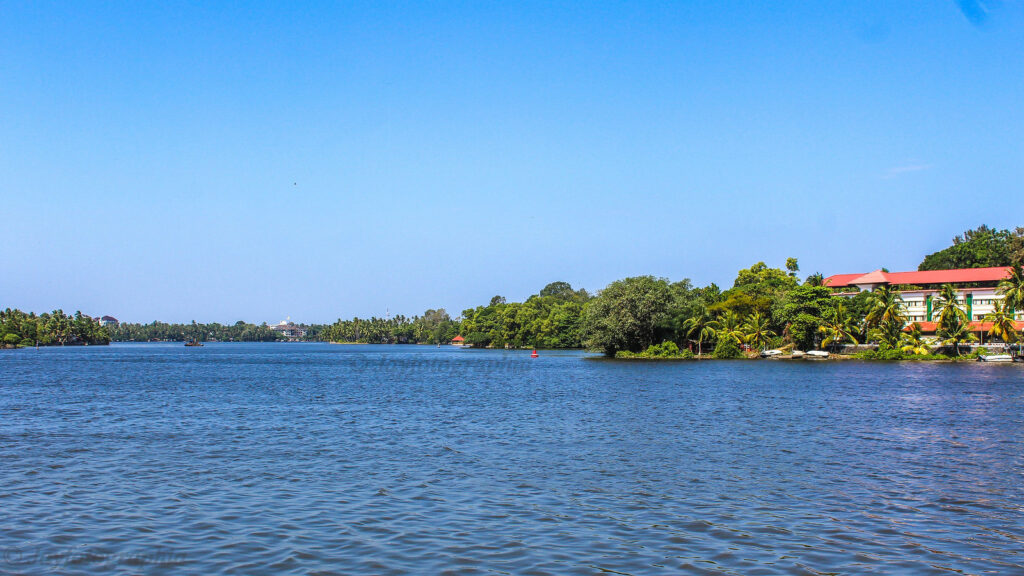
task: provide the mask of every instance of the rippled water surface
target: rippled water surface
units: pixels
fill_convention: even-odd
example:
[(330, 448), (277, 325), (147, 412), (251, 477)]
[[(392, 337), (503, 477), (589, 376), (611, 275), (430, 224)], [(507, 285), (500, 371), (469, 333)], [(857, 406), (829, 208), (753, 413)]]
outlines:
[(585, 359), (581, 353), (544, 353), (534, 361), (526, 353), (423, 347), (334, 346), (314, 344), (211, 344), (195, 350), (172, 344), (0, 351), (0, 573), (299, 574), (408, 573), (511, 574), (883, 574), (1024, 574), (1024, 366), (781, 362), (624, 363)]

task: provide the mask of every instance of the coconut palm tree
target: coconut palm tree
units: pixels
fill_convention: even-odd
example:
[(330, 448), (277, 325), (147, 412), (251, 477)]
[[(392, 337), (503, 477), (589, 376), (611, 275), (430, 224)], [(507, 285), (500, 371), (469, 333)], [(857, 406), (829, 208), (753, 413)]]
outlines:
[(687, 337), (692, 340), (695, 339), (698, 345), (698, 356), (702, 355), (702, 343), (716, 337), (717, 333), (717, 323), (708, 311), (706, 307), (701, 306), (695, 315), (685, 320), (682, 325)]
[(903, 333), (901, 337), (901, 345), (900, 350), (905, 353), (919, 355), (929, 354), (931, 351), (924, 339), (921, 325), (914, 321)]
[(902, 297), (891, 285), (882, 285), (871, 293), (871, 306), (868, 313), (865, 318), (869, 325), (876, 327), (883, 323), (891, 321), (898, 321), (905, 322), (905, 318)]
[(768, 328), (767, 321), (761, 317), (760, 313), (754, 312), (743, 325), (744, 338), (749, 345), (753, 348), (760, 351), (768, 347), (772, 338), (776, 337), (776, 333)]
[(1013, 266), (1010, 271), (1010, 275), (999, 283), (998, 287), (998, 291), (1004, 298), (1004, 305), (1008, 314), (1012, 317), (1017, 313), (1024, 311), (1024, 271), (1019, 264)]
[(880, 348), (893, 349), (897, 348), (900, 342), (903, 333), (904, 323), (895, 319), (891, 319), (883, 322), (875, 328), (869, 330), (869, 339), (878, 342)]
[(853, 318), (851, 317), (843, 303), (839, 302), (837, 306), (825, 314), (825, 322), (817, 329), (824, 337), (821, 344), (823, 349), (827, 346), (832, 346), (834, 353), (836, 346), (851, 341), (854, 345), (859, 343), (855, 335), (857, 327)]
[(936, 305), (935, 309), (938, 313), (938, 322), (939, 326), (948, 325), (953, 326), (954, 318), (958, 321), (964, 322), (968, 320), (966, 312), (959, 305), (957, 301), (958, 295), (957, 291), (952, 284), (943, 284), (936, 296)]
[(1017, 341), (1019, 336), (1014, 323), (1012, 313), (1009, 313), (1005, 304), (997, 301), (993, 303), (993, 311), (984, 317), (984, 322), (991, 322), (992, 326), (988, 333), (989, 335), (1000, 339), (1007, 344), (1011, 344)]
[(714, 327), (719, 338), (725, 337), (732, 338), (738, 345), (743, 342), (745, 335), (743, 329), (743, 320), (738, 314), (728, 309), (715, 323)]
[(954, 346), (957, 356), (960, 355), (959, 345), (962, 343), (977, 341), (977, 337), (970, 331), (968, 322), (962, 317), (954, 314), (948, 322), (939, 326), (937, 334), (943, 344)]

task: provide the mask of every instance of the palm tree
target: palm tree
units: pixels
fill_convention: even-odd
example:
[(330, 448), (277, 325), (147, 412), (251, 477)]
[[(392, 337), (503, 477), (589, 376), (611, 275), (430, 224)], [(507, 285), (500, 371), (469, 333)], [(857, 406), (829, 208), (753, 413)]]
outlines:
[(902, 346), (900, 350), (905, 353), (919, 355), (929, 354), (931, 352), (924, 339), (921, 325), (915, 321), (909, 326), (907, 331), (903, 332), (901, 339)]
[(1004, 298), (1004, 305), (1011, 318), (1017, 313), (1024, 311), (1024, 271), (1018, 263), (1012, 267), (1010, 271), (1010, 275), (999, 283), (998, 287), (998, 291)]
[(710, 340), (716, 336), (716, 323), (706, 307), (701, 306), (697, 313), (683, 322), (682, 326), (688, 338), (693, 339), (695, 335), (698, 346), (698, 356), (702, 355), (702, 345), (703, 341)]
[(903, 312), (903, 300), (899, 293), (889, 285), (882, 285), (871, 293), (871, 306), (865, 319), (870, 327), (876, 327), (889, 323), (903, 325), (906, 321), (906, 317)]
[(824, 278), (822, 274), (818, 272), (810, 275), (806, 278), (805, 284), (809, 286), (822, 286)]
[(992, 326), (988, 333), (991, 336), (1000, 338), (1005, 344), (1011, 344), (1017, 341), (1019, 336), (1014, 323), (1012, 314), (1008, 312), (1005, 304), (997, 301), (993, 303), (993, 312), (984, 317), (984, 322), (991, 322)]
[(727, 337), (732, 338), (738, 345), (743, 342), (745, 335), (742, 328), (743, 321), (735, 312), (728, 310), (716, 321), (714, 327), (719, 337)]
[(762, 350), (770, 344), (771, 338), (775, 337), (776, 333), (768, 328), (767, 322), (763, 319), (759, 313), (754, 312), (747, 320), (743, 327), (745, 333), (744, 338), (751, 347), (757, 350)]
[(958, 357), (960, 354), (959, 347), (961, 343), (976, 341), (977, 337), (969, 330), (969, 325), (964, 318), (958, 315), (953, 315), (949, 321), (944, 324), (940, 324), (937, 334), (943, 344), (953, 345)]
[(897, 348), (902, 337), (904, 325), (902, 320), (891, 319), (882, 323), (873, 329), (869, 330), (869, 338), (878, 342), (880, 348), (894, 349)]
[(936, 296), (936, 310), (938, 313), (938, 323), (940, 327), (945, 325), (952, 326), (955, 319), (962, 322), (968, 320), (966, 313), (959, 305), (957, 301), (958, 294), (955, 288), (952, 284), (944, 284), (940, 289)]
[(820, 347), (833, 346), (833, 352), (835, 352), (835, 347), (841, 343), (851, 342), (855, 345), (859, 343), (855, 335), (857, 328), (853, 319), (849, 314), (844, 305), (840, 302), (835, 308), (830, 311), (826, 312), (825, 322), (817, 330), (825, 336)]

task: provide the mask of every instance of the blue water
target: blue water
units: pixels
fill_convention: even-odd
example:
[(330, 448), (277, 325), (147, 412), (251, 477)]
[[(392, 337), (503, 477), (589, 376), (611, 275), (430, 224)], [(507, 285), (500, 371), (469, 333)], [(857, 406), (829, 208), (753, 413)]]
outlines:
[(0, 573), (291, 574), (871, 574), (1024, 574), (1024, 366), (794, 362), (624, 363), (585, 359), (581, 353), (527, 353), (422, 347), (297, 344), (209, 344), (204, 347), (141, 345), (0, 351)]

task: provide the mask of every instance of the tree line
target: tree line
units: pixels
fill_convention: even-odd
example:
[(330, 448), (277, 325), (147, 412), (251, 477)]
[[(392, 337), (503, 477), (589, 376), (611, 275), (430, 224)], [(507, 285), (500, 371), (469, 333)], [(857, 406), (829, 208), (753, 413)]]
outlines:
[(116, 326), (107, 326), (111, 339), (118, 342), (178, 342), (195, 340), (200, 341), (245, 342), (270, 342), (286, 339), (278, 333), (272, 330), (265, 324), (253, 324), (240, 321), (233, 324), (207, 323), (198, 323), (194, 321), (188, 324), (154, 321), (146, 324), (136, 323), (122, 323)]
[[(686, 279), (676, 282), (646, 275), (614, 281), (595, 295), (564, 282), (552, 282), (522, 302), (509, 302), (495, 295), (486, 306), (465, 309), (459, 317), (453, 319), (445, 309), (431, 309), (418, 316), (338, 320), (330, 325), (306, 325), (306, 340), (369, 343), (447, 343), (460, 334), (468, 346), (510, 348), (590, 348), (608, 355), (647, 355), (659, 357), (711, 354), (723, 358), (740, 356), (746, 350), (786, 347), (797, 349), (834, 348), (848, 344), (877, 344), (877, 353), (888, 357), (928, 355), (935, 344), (959, 353), (960, 345), (976, 339), (969, 327), (970, 322), (953, 286), (944, 286), (936, 296), (937, 341), (925, 341), (920, 325), (908, 324), (904, 305), (897, 289), (887, 286), (850, 297), (835, 295), (818, 273), (799, 280), (799, 263), (790, 257), (782, 270), (761, 262), (739, 271), (731, 287), (723, 290), (713, 283), (699, 288)], [(38, 316), (9, 309), (0, 314), (0, 339), (4, 346), (149, 341), (211, 340), (260, 343), (284, 338), (270, 327), (240, 321), (233, 324), (173, 324), (158, 322), (103, 327), (79, 312), (70, 317), (59, 310)], [(1015, 265), (1012, 275), (998, 287), (1005, 299), (985, 321), (994, 323), (989, 335), (1009, 344), (1020, 340), (1013, 321), (1013, 310), (1024, 310), (1020, 265), (1024, 259), (1024, 229), (998, 230), (982, 226), (954, 238), (951, 247), (927, 256), (918, 269), (963, 268)]]
[[(872, 292), (861, 292), (853, 296), (840, 296), (822, 284), (820, 275), (812, 275), (802, 282), (796, 278), (797, 261), (789, 258), (786, 271), (760, 263), (739, 272), (732, 288), (721, 292), (716, 285), (695, 289), (688, 280), (672, 283), (663, 278), (644, 276), (614, 281), (585, 306), (583, 318), (584, 342), (609, 356), (685, 356), (694, 351), (699, 356), (710, 350), (716, 358), (742, 357), (744, 349), (754, 351), (787, 347), (800, 350), (837, 348), (849, 344), (875, 344), (877, 349), (863, 352), (861, 357), (891, 359), (933, 356), (937, 351), (959, 356), (962, 345), (976, 340), (963, 301), (952, 284), (943, 285), (935, 297), (936, 339), (925, 339), (920, 323), (909, 323), (904, 302), (896, 288), (885, 284)], [(1019, 342), (1021, 336), (1015, 328), (1013, 311), (1024, 309), (1024, 270), (1014, 265), (1008, 278), (1000, 282), (997, 290), (1004, 297), (983, 320), (992, 324), (988, 336), (1008, 344)]]
[(306, 339), (315, 339), (332, 342), (349, 343), (427, 344), (448, 343), (459, 334), (460, 328), (458, 322), (452, 319), (445, 309), (428, 309), (423, 315), (410, 317), (400, 315), (390, 318), (382, 318), (372, 317), (368, 319), (354, 318), (350, 320), (338, 320), (333, 324), (323, 327), (314, 334), (308, 334)]
[(100, 326), (96, 320), (78, 311), (69, 316), (60, 309), (38, 315), (8, 308), (0, 312), (0, 347), (10, 348), (36, 346), (59, 345), (101, 345), (110, 343), (110, 336), (105, 327)]

